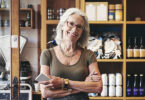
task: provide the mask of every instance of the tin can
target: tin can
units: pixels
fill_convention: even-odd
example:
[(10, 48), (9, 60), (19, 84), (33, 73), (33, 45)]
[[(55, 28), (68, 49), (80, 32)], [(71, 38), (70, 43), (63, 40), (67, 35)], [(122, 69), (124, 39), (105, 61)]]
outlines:
[(121, 73), (116, 73), (116, 85), (122, 85), (122, 77)]
[(103, 74), (102, 75), (102, 79), (103, 85), (108, 85), (108, 81), (107, 74), (105, 73)]
[(116, 83), (116, 79), (114, 78), (116, 78), (115, 75), (116, 74), (110, 73), (109, 76), (109, 85), (115, 85)]
[(115, 88), (115, 86), (109, 86), (109, 96), (112, 97), (116, 95)]
[(116, 86), (116, 95), (117, 97), (121, 97), (122, 95), (122, 86)]
[(107, 86), (103, 86), (103, 89), (101, 93), (101, 96), (107, 96), (107, 90), (108, 92)]

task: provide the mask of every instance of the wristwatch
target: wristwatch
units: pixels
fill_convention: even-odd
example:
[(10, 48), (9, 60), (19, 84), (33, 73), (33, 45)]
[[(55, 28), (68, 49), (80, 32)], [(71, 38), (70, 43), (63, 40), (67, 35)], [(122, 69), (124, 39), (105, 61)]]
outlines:
[(69, 79), (64, 79), (64, 90), (67, 90), (68, 88), (69, 83)]

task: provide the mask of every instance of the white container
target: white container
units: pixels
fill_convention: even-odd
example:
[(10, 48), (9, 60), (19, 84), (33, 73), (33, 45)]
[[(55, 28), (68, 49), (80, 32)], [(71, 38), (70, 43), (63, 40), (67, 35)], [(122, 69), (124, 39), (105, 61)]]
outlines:
[(35, 91), (35, 92), (39, 92), (39, 83), (34, 83)]
[(116, 95), (117, 97), (121, 97), (122, 95), (122, 86), (116, 86)]
[(107, 90), (108, 92), (107, 86), (103, 86), (103, 89), (101, 93), (101, 96), (107, 96)]
[(122, 77), (121, 73), (116, 73), (116, 85), (122, 85)]
[(108, 75), (109, 79), (108, 77), (109, 81), (109, 85), (116, 85), (116, 81), (115, 77), (116, 79), (115, 74), (111, 73)]
[(106, 73), (105, 73), (103, 74), (102, 75), (102, 79), (103, 85), (108, 85), (108, 78)]
[(109, 86), (109, 96), (112, 97), (116, 95), (115, 88), (115, 86)]

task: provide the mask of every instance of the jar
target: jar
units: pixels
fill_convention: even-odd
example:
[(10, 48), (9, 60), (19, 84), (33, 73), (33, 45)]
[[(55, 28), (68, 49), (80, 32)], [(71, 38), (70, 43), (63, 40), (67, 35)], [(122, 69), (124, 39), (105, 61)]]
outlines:
[(103, 74), (102, 75), (102, 81), (103, 85), (108, 85), (108, 83), (107, 74), (105, 73)]
[(118, 21), (122, 21), (123, 19), (122, 4), (116, 4), (115, 7), (115, 20)]
[(122, 96), (122, 86), (116, 86), (116, 96), (118, 97)]
[(115, 78), (115, 74), (111, 73), (109, 75), (109, 85), (115, 85), (116, 83), (115, 79), (116, 80)]
[(111, 97), (116, 95), (115, 88), (115, 86), (109, 86), (109, 96), (111, 96)]
[(116, 85), (122, 85), (122, 77), (121, 73), (116, 73)]
[(109, 9), (108, 16), (108, 20), (115, 20), (115, 5), (113, 4), (109, 4)]

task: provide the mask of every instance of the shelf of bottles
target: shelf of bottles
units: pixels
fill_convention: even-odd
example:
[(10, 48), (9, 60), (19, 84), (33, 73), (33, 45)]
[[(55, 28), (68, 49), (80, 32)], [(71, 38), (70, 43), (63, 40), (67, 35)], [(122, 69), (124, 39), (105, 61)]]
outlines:
[[(33, 8), (20, 8), (20, 27), (23, 28), (33, 28), (34, 26), (34, 17), (33, 19), (34, 13)], [(1, 0), (0, 5), (0, 26), (1, 28), (5, 28), (10, 26), (10, 21), (9, 20), (10, 18), (8, 17), (10, 17), (9, 13), (10, 3), (9, 5), (9, 0)]]
[[(127, 54), (126, 52), (127, 56), (126, 54), (127, 59), (130, 59), (126, 61), (129, 61), (127, 62), (132, 61), (136, 61), (131, 59), (138, 59), (138, 61), (145, 61), (145, 29), (143, 28), (145, 25), (135, 25), (131, 26), (133, 25), (128, 25), (127, 41), (127, 51), (126, 49)], [(133, 31), (130, 31), (131, 30)]]

